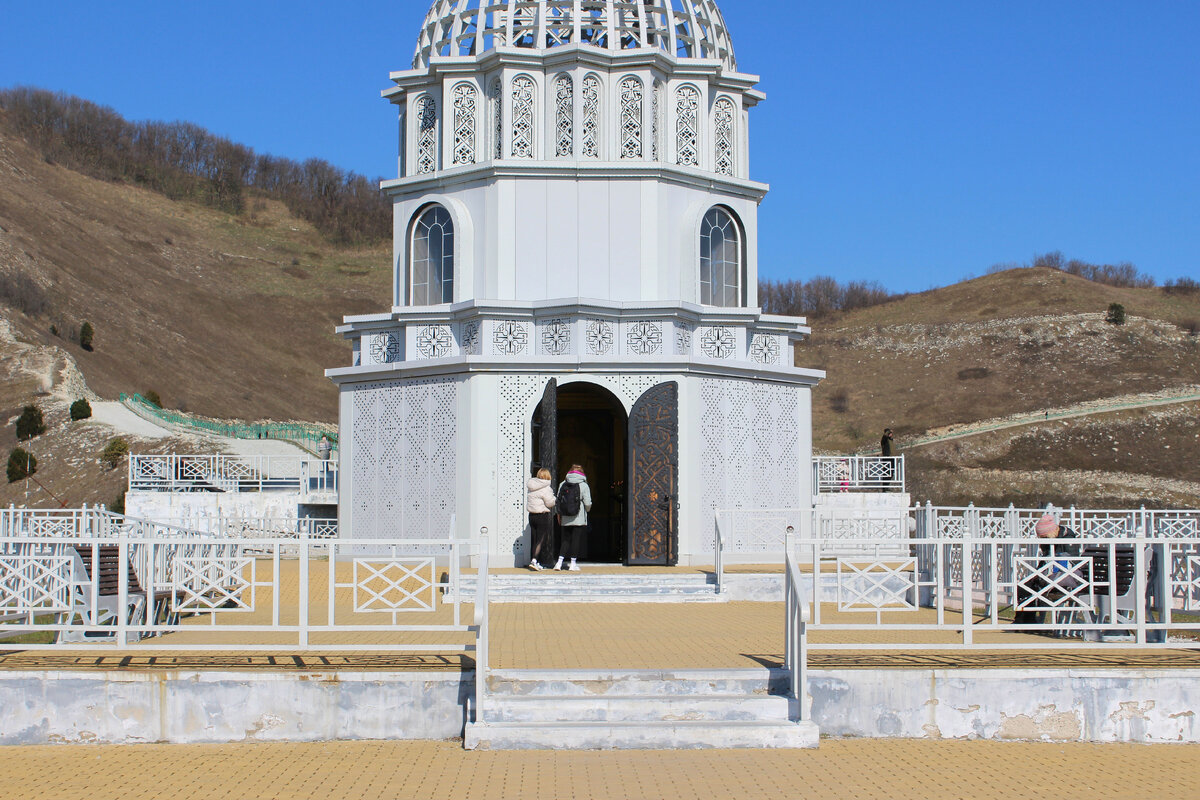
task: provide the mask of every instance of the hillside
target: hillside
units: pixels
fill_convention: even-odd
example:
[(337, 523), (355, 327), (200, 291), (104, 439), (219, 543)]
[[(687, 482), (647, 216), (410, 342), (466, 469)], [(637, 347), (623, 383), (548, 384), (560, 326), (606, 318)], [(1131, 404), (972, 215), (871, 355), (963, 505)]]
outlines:
[[(148, 190), (91, 179), (43, 160), (21, 141), (0, 137), (0, 270), (28, 275), (46, 292), (48, 308), (32, 317), (4, 308), (17, 338), (34, 345), (59, 348), (74, 358), (90, 389), (111, 400), (122, 392), (156, 390), (167, 405), (211, 416), (336, 421), (337, 390), (322, 375), (324, 368), (349, 363), (349, 346), (333, 332), (343, 315), (387, 309), (390, 301), (390, 247), (361, 248), (333, 247), (309, 225), (292, 217), (280, 203), (256, 198), (242, 215), (232, 215), (187, 202), (176, 202)], [(87, 352), (66, 337), (86, 319), (95, 327), (94, 352)], [(13, 409), (7, 396), (0, 411)], [(54, 323), (62, 336), (50, 334)]]
[[(1018, 269), (991, 275), (815, 323), (812, 340), (798, 351), (797, 364), (828, 369), (829, 377), (817, 390), (814, 402), (814, 441), (819, 450), (876, 452), (882, 428), (893, 427), (900, 449), (929, 429), (1067, 407), (1090, 401), (1190, 387), (1200, 383), (1199, 295), (1171, 295), (1158, 288), (1118, 289), (1049, 269)], [(1111, 413), (1011, 429), (953, 442), (925, 446), (909, 452), (911, 485), (916, 496), (944, 503), (1048, 500), (1127, 505), (1141, 500), (1153, 505), (1200, 504), (1200, 477), (1186, 460), (1199, 445), (1195, 407), (1147, 412)], [(1120, 326), (1105, 322), (1105, 310), (1113, 301), (1125, 305), (1128, 322)], [(1167, 479), (1183, 480), (1184, 485), (1166, 486)]]

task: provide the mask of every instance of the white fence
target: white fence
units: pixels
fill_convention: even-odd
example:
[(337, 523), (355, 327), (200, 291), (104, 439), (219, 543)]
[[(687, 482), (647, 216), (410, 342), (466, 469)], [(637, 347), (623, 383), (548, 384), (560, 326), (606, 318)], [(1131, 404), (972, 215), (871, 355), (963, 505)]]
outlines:
[(229, 493), (275, 491), (296, 491), (306, 494), (337, 493), (338, 462), (297, 456), (166, 455), (130, 455), (129, 460), (129, 475), (128, 488), (132, 491), (175, 492), (199, 492), (216, 491)]
[(905, 456), (876, 457), (864, 456), (818, 456), (813, 458), (813, 493), (818, 495), (845, 492), (856, 492), (905, 491)]
[[(486, 578), (478, 582), (477, 593), (465, 596), (461, 590), (461, 567), (473, 556), (486, 558), (486, 534), (478, 539), (374, 540), (369, 543), (335, 540), (314, 541), (302, 533), (298, 538), (225, 539), (95, 510), (80, 510), (60, 513), (7, 511), (0, 521), (0, 639), (51, 632), (54, 642), (20, 641), (20, 648), (111, 649), (133, 647), (140, 641), (156, 650), (309, 650), (439, 652), (477, 651), (481, 627), (486, 630)], [(463, 604), (475, 603), (474, 616), (465, 616)]]

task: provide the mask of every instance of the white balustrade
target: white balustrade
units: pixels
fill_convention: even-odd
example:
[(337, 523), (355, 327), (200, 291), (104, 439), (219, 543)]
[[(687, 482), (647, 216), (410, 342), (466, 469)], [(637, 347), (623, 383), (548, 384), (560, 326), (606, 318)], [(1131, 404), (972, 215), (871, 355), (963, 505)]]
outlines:
[(177, 492), (216, 491), (232, 493), (275, 491), (297, 491), (304, 495), (337, 494), (338, 461), (294, 456), (170, 455), (130, 455), (128, 488), (132, 491)]
[(815, 456), (813, 460), (813, 494), (896, 491), (902, 493), (905, 489), (905, 456)]

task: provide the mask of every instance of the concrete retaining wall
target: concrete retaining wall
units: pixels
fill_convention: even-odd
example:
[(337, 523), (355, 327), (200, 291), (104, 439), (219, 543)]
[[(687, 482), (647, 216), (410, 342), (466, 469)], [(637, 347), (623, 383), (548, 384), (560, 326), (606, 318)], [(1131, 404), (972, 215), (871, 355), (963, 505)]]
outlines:
[[(186, 671), (28, 671), (0, 672), (0, 744), (285, 741), (377, 739), (447, 739), (461, 736), (474, 687), (472, 674), (400, 672), (188, 672)], [(1072, 741), (1200, 742), (1200, 728), (1195, 721), (1200, 673), (1193, 670), (866, 670), (811, 671), (812, 717), (823, 735), (858, 737), (963, 738)]]

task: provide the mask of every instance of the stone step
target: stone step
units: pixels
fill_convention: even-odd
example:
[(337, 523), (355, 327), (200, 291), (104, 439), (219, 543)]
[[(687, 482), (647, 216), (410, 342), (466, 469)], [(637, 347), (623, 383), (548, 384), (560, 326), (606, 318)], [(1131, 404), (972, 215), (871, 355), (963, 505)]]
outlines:
[(709, 694), (698, 696), (680, 694), (662, 695), (547, 696), (522, 696), (488, 695), (485, 716), (488, 723), (505, 723), (596, 722), (613, 723), (702, 721), (717, 722), (744, 721), (777, 722), (788, 719), (791, 714), (789, 697), (782, 696), (733, 694), (729, 695)]
[[(549, 574), (535, 573), (528, 575), (493, 575), (489, 577), (489, 597), (492, 602), (701, 602), (724, 601), (716, 592), (715, 582), (705, 575), (629, 575), (570, 573), (554, 573)], [(477, 586), (476, 575), (463, 575), (461, 581), (461, 591), (468, 597), (474, 594)]]
[(678, 695), (693, 697), (712, 695), (774, 696), (787, 694), (790, 674), (781, 668), (752, 668), (715, 670), (693, 669), (663, 670), (632, 669), (624, 670), (491, 670), (486, 678), (489, 695), (530, 697), (541, 696), (566, 697), (575, 696), (591, 698), (609, 696), (655, 696)]
[(492, 723), (468, 722), (465, 729), (464, 744), (465, 749), (521, 750), (532, 749), (573, 750), (744, 748), (816, 748), (820, 739), (816, 725), (810, 722), (726, 721), (720, 722), (698, 721), (642, 722), (624, 723)]

